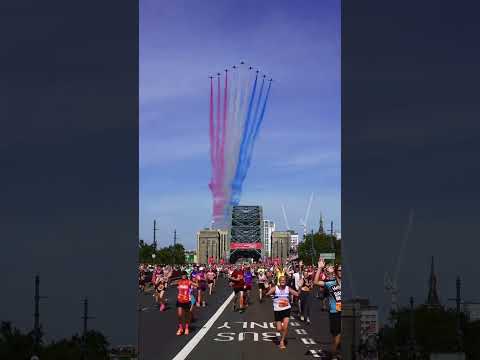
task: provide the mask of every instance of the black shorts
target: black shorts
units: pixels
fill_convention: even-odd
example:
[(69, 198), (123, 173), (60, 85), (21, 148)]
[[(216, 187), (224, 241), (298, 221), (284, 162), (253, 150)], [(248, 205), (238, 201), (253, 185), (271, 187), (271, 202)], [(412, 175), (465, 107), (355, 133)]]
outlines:
[(185, 303), (181, 303), (177, 301), (176, 306), (178, 308), (182, 308), (187, 311), (189, 311), (191, 306), (191, 302)]
[(284, 310), (278, 311), (274, 311), (274, 320), (277, 321), (283, 321), (284, 318), (290, 318), (291, 308), (289, 308)]
[(236, 294), (241, 291), (243, 292), (244, 290), (244, 288), (233, 288), (235, 294)]
[(258, 288), (262, 290), (266, 288), (264, 283), (258, 283)]
[(329, 316), (330, 328), (330, 332), (332, 336), (336, 336), (340, 334), (341, 332), (341, 312), (338, 312), (334, 313), (330, 313)]
[(211, 280), (207, 280), (208, 285), (209, 284), (211, 284), (215, 281)]

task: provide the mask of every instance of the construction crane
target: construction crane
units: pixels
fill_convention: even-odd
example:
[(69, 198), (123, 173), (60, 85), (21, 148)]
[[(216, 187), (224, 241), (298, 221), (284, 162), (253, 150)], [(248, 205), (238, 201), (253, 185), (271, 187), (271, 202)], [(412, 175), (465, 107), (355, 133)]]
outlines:
[(303, 227), (303, 232), (304, 240), (306, 239), (307, 231), (307, 225), (310, 211), (313, 200), (313, 198), (314, 194), (312, 192), (311, 194), (308, 205), (306, 211), (305, 217), (302, 219), (300, 219), (300, 225), (304, 226)]
[(401, 263), (406, 244), (410, 235), (413, 222), (414, 212), (411, 208), (409, 215), (408, 223), (401, 245), (399, 253), (396, 264), (395, 271), (392, 279), (387, 271), (384, 275), (384, 287), (385, 291), (389, 294), (390, 300), (390, 312), (398, 310), (398, 297), (399, 291), (397, 282), (401, 267)]
[(283, 215), (286, 228), (287, 231), (291, 229), (290, 228), (287, 217), (284, 205), (283, 204), (281, 205), (282, 209)]

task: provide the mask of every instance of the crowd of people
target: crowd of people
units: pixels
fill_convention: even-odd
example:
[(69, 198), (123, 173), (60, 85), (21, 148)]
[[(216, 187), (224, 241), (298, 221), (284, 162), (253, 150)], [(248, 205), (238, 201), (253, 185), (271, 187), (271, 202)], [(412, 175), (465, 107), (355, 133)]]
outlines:
[[(214, 291), (219, 277), (224, 277), (235, 294), (232, 304), (232, 310), (244, 313), (252, 303), (252, 298), (256, 296), (260, 303), (266, 300), (272, 301), (273, 311), (273, 318), (280, 336), (278, 343), (281, 350), (285, 349), (290, 315), (296, 315), (299, 320), (308, 324), (315, 320), (311, 312), (312, 301), (321, 301), (322, 310), (329, 312), (329, 329), (332, 336), (332, 359), (337, 359), (340, 345), (341, 321), (341, 264), (326, 263), (324, 259), (319, 258), (317, 266), (305, 265), (301, 261), (283, 264), (257, 263), (166, 266), (141, 264), (139, 270), (139, 290), (145, 293), (147, 285), (152, 287), (154, 300), (160, 312), (166, 310), (166, 292), (176, 287), (176, 304), (178, 323), (176, 335), (189, 335), (189, 325), (195, 318), (195, 312), (206, 305), (208, 297)], [(253, 292), (254, 284), (258, 290)]]

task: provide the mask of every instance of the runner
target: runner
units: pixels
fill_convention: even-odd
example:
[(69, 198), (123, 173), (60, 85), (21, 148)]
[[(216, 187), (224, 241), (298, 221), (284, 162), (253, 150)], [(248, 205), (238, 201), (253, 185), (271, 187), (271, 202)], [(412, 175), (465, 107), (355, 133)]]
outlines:
[(280, 283), (280, 279), (281, 277), (285, 277), (286, 273), (282, 265), (280, 265), (276, 267), (275, 273), (276, 281), (275, 280), (277, 287)]
[(192, 287), (196, 287), (196, 284), (189, 280), (188, 280), (186, 271), (182, 271), (181, 279), (177, 281), (177, 301), (176, 305), (177, 307), (178, 329), (176, 333), (178, 337), (183, 334), (188, 335), (189, 333), (189, 324), (191, 320), (190, 301), (190, 296)]
[(236, 310), (237, 297), (239, 300), (239, 311), (241, 314), (244, 310), (244, 285), (245, 287), (244, 279), (244, 275), (243, 266), (240, 268), (235, 268), (232, 273), (230, 277), (232, 284), (233, 289), (235, 293), (235, 296), (233, 300), (233, 311), (237, 311)]
[[(338, 351), (341, 339), (341, 308), (342, 310), (341, 301), (341, 266), (339, 263), (336, 267), (331, 264), (325, 267), (325, 261), (321, 258), (319, 258), (317, 271), (315, 275), (314, 283), (324, 287), (328, 292), (329, 306), (330, 331), (333, 338), (332, 349), (332, 360), (338, 359)], [(326, 270), (326, 280), (324, 281), (320, 280), (321, 274), (324, 266)]]
[(164, 311), (166, 306), (165, 305), (165, 296), (164, 298), (166, 287), (166, 278), (163, 274), (157, 277), (155, 288), (155, 290), (157, 303), (159, 304), (159, 309), (160, 311)]
[(285, 276), (281, 276), (278, 280), (279, 280), (279, 285), (275, 286), (268, 291), (267, 295), (274, 295), (273, 303), (274, 313), (274, 319), (276, 323), (276, 328), (278, 332), (280, 332), (281, 336), (279, 344), (280, 349), (282, 350), (286, 349), (285, 343), (285, 339), (287, 335), (288, 331), (288, 326), (290, 315), (291, 308), (290, 301), (290, 294), (298, 296), (298, 292), (286, 286), (286, 280)]
[(267, 277), (262, 268), (259, 272), (258, 279), (259, 296), (259, 300), (261, 304), (263, 300), (263, 294), (267, 287), (268, 281)]
[(207, 289), (207, 283), (206, 276), (204, 271), (204, 267), (200, 267), (197, 276), (199, 288), (198, 289), (198, 296), (197, 307), (201, 307), (199, 306), (205, 307), (206, 305), (206, 298), (205, 294)]
[(209, 291), (209, 295), (212, 295), (212, 290), (215, 283), (215, 274), (214, 270), (210, 267), (206, 275), (207, 277), (207, 282)]
[(299, 287), (301, 291), (300, 293), (301, 313), (300, 318), (302, 322), (306, 320), (307, 324), (310, 324), (310, 311), (312, 300), (311, 292), (312, 292), (313, 283), (312, 278), (309, 274), (307, 270), (303, 271), (303, 277), (299, 281)]
[(245, 300), (244, 302), (247, 308), (250, 303), (250, 292), (252, 288), (253, 276), (252, 271), (251, 273), (250, 267), (247, 267), (244, 273), (245, 291)]
[[(294, 288), (298, 293), (300, 289), (300, 281), (302, 277), (302, 275), (299, 264), (298, 266), (297, 264), (294, 269), (294, 272), (292, 276), (293, 278), (293, 284)], [(300, 297), (292, 296), (292, 303), (297, 305), (298, 312), (299, 317), (302, 314), (301, 303)]]
[(138, 279), (139, 281), (139, 290), (141, 293), (145, 293), (145, 289), (146, 277), (145, 270), (143, 265), (141, 265), (139, 271)]

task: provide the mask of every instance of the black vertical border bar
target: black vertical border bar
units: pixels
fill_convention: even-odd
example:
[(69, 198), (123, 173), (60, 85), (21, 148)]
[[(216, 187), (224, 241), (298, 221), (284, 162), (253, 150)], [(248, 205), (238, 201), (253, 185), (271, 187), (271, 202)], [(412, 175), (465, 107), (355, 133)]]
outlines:
[(0, 59), (0, 169), (0, 210), (2, 246), (0, 253), (0, 281), (2, 285), (0, 320), (11, 321), (13, 325), (29, 332), (33, 326), (35, 274), (40, 275), (40, 294), (48, 296), (39, 302), (39, 320), (46, 341), (67, 337), (82, 331), (83, 298), (89, 299), (89, 312), (95, 319), (89, 320), (89, 328), (101, 331), (112, 345), (136, 344), (136, 276), (138, 229), (138, 32), (139, 13), (137, 1), (98, 1), (88, 0), (77, 2), (55, 0), (45, 2), (18, 0), (2, 2), (0, 6), (0, 29), (2, 48)]

